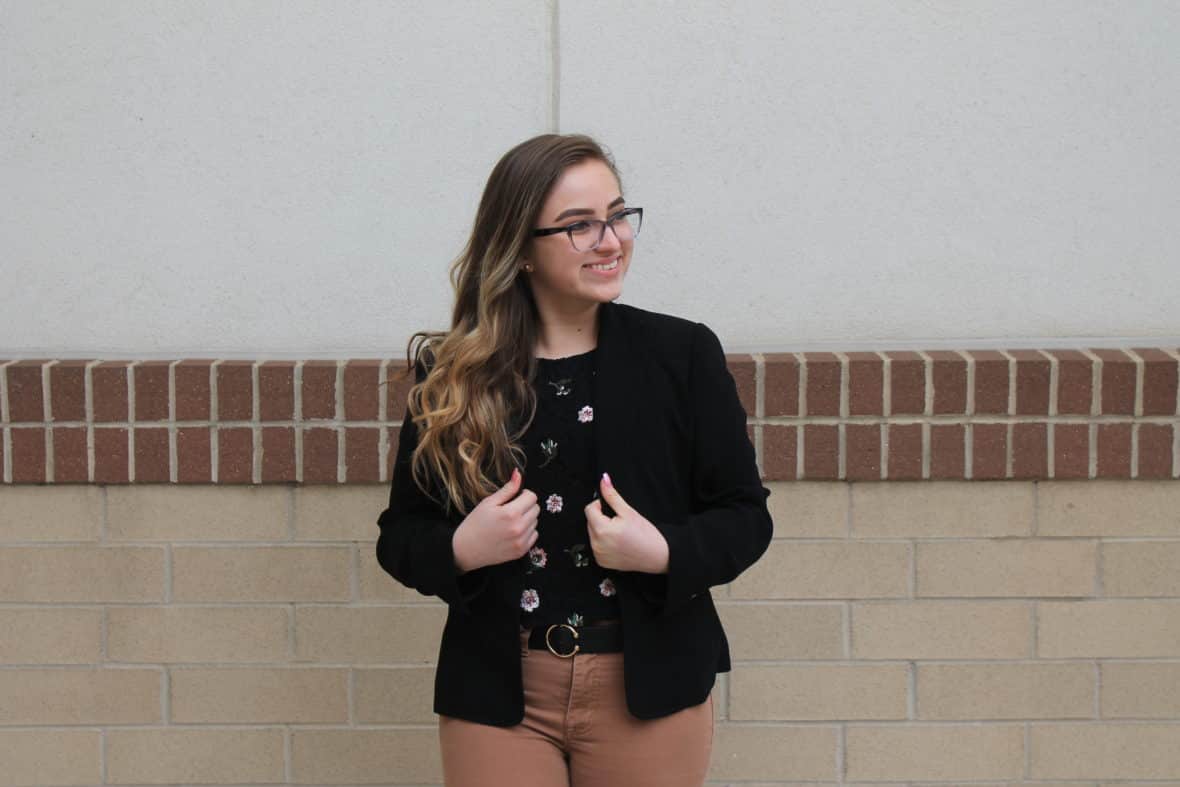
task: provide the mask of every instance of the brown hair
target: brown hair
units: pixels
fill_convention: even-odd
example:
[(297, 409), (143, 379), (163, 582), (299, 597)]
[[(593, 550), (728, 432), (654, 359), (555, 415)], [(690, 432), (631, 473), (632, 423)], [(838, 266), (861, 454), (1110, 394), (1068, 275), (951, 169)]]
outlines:
[(438, 479), (446, 497), (442, 504), (464, 513), (506, 481), (514, 466), (523, 466), (524, 453), (517, 444), (534, 415), (536, 403), (530, 381), (535, 373), (534, 347), (537, 336), (537, 311), (528, 279), (521, 271), (521, 262), (547, 195), (567, 167), (591, 159), (605, 162), (618, 179), (618, 172), (609, 154), (589, 136), (544, 134), (520, 143), (503, 155), (488, 177), (466, 247), (451, 264), (450, 277), (456, 298), (449, 332), (416, 331), (407, 344), (407, 371), (420, 363), (429, 370), (424, 380), (410, 388), (407, 404), (420, 438), (412, 458), (413, 480), (430, 495), (429, 474)]

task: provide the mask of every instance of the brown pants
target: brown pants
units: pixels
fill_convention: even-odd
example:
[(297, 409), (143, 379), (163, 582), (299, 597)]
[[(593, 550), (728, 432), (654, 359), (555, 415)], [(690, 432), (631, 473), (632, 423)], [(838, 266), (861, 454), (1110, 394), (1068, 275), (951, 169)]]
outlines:
[(694, 787), (704, 783), (712, 749), (714, 708), (711, 695), (705, 702), (658, 719), (640, 720), (629, 714), (624, 698), (623, 653), (580, 654), (562, 659), (545, 650), (527, 649), (527, 630), (520, 635), (526, 715), (520, 724), (505, 728), (439, 715), (439, 731), (445, 787)]

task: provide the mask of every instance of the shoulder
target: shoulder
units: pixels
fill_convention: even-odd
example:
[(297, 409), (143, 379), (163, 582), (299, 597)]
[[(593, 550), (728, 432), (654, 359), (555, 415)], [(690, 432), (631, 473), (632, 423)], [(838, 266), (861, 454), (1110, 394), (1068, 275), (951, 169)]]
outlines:
[(649, 310), (626, 304), (612, 303), (620, 324), (624, 325), (629, 335), (639, 338), (655, 352), (674, 356), (689, 357), (703, 353), (711, 354), (721, 350), (720, 342), (714, 331), (705, 324), (682, 316)]

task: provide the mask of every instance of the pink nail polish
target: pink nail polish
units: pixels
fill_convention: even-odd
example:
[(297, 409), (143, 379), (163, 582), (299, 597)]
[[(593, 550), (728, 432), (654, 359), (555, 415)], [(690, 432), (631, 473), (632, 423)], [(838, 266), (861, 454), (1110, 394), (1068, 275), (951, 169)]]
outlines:
[(613, 484), (608, 473), (604, 472), (603, 477), (608, 487), (613, 485)]

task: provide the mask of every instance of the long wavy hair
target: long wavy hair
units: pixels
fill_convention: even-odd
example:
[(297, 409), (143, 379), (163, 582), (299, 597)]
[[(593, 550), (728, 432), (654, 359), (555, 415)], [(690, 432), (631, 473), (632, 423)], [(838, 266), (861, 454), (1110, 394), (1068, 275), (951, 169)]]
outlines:
[(530, 383), (537, 367), (533, 352), (538, 331), (538, 313), (528, 278), (522, 271), (522, 257), (528, 249), (545, 199), (566, 168), (587, 160), (602, 160), (618, 178), (618, 171), (609, 153), (589, 136), (544, 134), (518, 144), (501, 157), (487, 180), (468, 241), (450, 268), (450, 280), (456, 294), (450, 331), (417, 331), (407, 343), (407, 375), (420, 363), (429, 370), (424, 380), (410, 387), (407, 404), (419, 437), (411, 462), (414, 482), (432, 498), (430, 478), (440, 483), (444, 509), (454, 506), (463, 514), (506, 481), (513, 467), (524, 467), (524, 451), (517, 445), (535, 414), (536, 400)]

